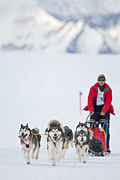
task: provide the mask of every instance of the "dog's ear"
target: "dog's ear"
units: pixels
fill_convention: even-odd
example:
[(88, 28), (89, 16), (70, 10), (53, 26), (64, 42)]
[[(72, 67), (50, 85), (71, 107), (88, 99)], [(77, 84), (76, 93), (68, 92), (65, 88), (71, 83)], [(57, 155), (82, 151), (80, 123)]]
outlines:
[(48, 127), (47, 129), (46, 127), (45, 134), (47, 134), (49, 130), (48, 131)]
[(87, 122), (85, 122), (85, 126), (87, 127)]
[(62, 124), (58, 123), (58, 126), (61, 127), (61, 125)]
[(28, 122), (26, 125), (27, 129), (28, 127)]
[(21, 129), (23, 126), (23, 124), (21, 124)]
[(79, 123), (76, 128), (77, 129), (80, 125), (81, 127), (81, 122), (79, 122)]

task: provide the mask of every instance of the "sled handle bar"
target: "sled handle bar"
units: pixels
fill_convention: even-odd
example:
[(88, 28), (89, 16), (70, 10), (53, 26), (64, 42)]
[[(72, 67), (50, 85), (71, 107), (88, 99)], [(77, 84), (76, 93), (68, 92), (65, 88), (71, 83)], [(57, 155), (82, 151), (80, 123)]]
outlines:
[[(88, 118), (92, 115), (89, 114), (86, 119), (86, 122), (88, 122)], [(104, 115), (104, 119), (107, 121), (108, 121), (107, 117), (108, 116)], [(94, 114), (99, 114), (100, 116), (100, 112), (94, 112)]]

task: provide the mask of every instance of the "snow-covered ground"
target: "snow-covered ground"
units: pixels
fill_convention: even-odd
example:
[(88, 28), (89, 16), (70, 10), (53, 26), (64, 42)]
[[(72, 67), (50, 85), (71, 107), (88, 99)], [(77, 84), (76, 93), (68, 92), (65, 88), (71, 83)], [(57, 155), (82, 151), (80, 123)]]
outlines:
[[(120, 56), (95, 56), (63, 54), (56, 55), (48, 54), (36, 54), (32, 53), (26, 54), (12, 54), (0, 54), (0, 120), (1, 124), (0, 133), (0, 180), (17, 180), (25, 178), (32, 180), (35, 179), (53, 179), (57, 180), (62, 179), (67, 179), (71, 180), (76, 179), (91, 179), (89, 180), (97, 179), (99, 180), (104, 179), (113, 180), (113, 178), (117, 180), (119, 179), (120, 164), (120, 153), (119, 128), (120, 122), (119, 118), (120, 112), (120, 103), (119, 99), (120, 95), (120, 85), (119, 81), (120, 73)], [(30, 128), (38, 127), (43, 134), (49, 120), (53, 119), (57, 119), (61, 121), (63, 125), (68, 125), (74, 131), (77, 124), (80, 121), (84, 122), (88, 114), (87, 112), (84, 112), (80, 118), (79, 105), (79, 91), (83, 91), (82, 102), (82, 108), (87, 104), (87, 97), (90, 86), (96, 82), (97, 76), (102, 73), (106, 74), (107, 83), (112, 87), (113, 93), (113, 104), (115, 108), (116, 116), (111, 116), (111, 141), (110, 141), (112, 153), (108, 156), (102, 157), (90, 157), (87, 164), (81, 164), (78, 160), (75, 148), (70, 148), (66, 153), (65, 157), (56, 167), (52, 167), (48, 159), (46, 147), (46, 139), (42, 138), (40, 156), (39, 160), (35, 161), (32, 160), (30, 165), (26, 165), (22, 155), (18, 134), (21, 122), (24, 124), (29, 123)]]
[(47, 179), (50, 180), (54, 179), (55, 180), (59, 180), (63, 179), (70, 180), (79, 179), (84, 180), (91, 180), (95, 179), (100, 180), (111, 180), (116, 179), (114, 180), (119, 180), (120, 166), (120, 153), (112, 153), (111, 155), (104, 157), (91, 157), (89, 158), (87, 163), (83, 164), (78, 161), (77, 155), (75, 151), (75, 149), (70, 148), (66, 153), (65, 159), (60, 161), (60, 163), (56, 166), (51, 166), (50, 162), (48, 161), (47, 152), (46, 150), (41, 150), (39, 160), (35, 161), (31, 161), (31, 165), (26, 165), (23, 159), (20, 149), (14, 148), (6, 148), (4, 149), (0, 149), (0, 179), (3, 180), (19, 180), (24, 179), (35, 180), (33, 179), (39, 180), (43, 180)]

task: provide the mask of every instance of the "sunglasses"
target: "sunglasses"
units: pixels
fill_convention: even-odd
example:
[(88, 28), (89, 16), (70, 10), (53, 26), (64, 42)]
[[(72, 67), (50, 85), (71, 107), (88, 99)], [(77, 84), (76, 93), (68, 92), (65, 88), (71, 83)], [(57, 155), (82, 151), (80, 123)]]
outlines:
[(97, 81), (105, 81), (105, 79), (100, 79)]

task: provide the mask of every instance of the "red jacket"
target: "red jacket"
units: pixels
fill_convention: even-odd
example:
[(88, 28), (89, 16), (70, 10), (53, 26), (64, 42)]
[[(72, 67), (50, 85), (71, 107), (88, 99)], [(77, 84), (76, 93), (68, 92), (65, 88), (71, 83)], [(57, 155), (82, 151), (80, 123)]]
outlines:
[[(104, 95), (104, 99), (105, 103), (102, 109), (102, 111), (106, 113), (109, 109), (109, 111), (110, 113), (115, 115), (113, 107), (111, 103), (112, 101), (112, 91), (110, 87), (105, 83)], [(94, 111), (94, 106), (93, 102), (95, 101), (96, 103), (98, 91), (98, 83), (95, 84), (95, 85), (90, 88), (90, 91), (88, 97), (88, 106), (85, 107), (84, 110)]]

